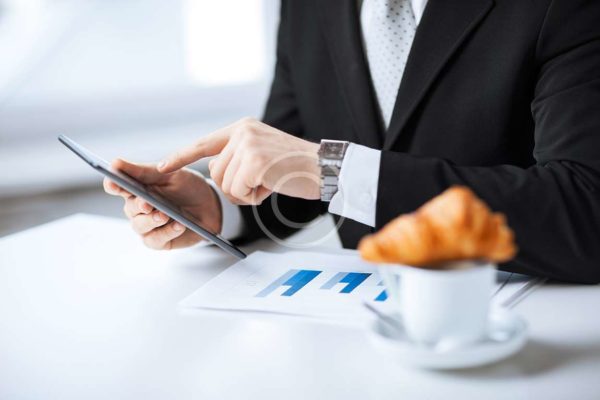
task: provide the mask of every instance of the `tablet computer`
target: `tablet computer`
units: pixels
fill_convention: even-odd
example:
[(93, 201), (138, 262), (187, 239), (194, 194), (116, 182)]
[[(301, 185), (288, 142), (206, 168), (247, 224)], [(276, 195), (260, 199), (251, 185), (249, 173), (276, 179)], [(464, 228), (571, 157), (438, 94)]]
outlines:
[(230, 254), (242, 259), (247, 255), (230, 242), (219, 235), (211, 232), (196, 223), (192, 217), (184, 212), (177, 206), (156, 192), (150, 189), (140, 182), (122, 172), (112, 169), (109, 163), (75, 142), (71, 139), (64, 135), (59, 135), (58, 140), (93, 168), (133, 195), (143, 198), (147, 202), (155, 208), (199, 235), (208, 241), (213, 243)]

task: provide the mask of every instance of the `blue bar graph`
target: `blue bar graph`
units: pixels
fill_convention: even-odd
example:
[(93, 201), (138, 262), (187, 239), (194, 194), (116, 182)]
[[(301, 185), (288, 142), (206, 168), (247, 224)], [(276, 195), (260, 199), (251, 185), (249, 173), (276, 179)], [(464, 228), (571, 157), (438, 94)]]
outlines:
[(294, 269), (287, 272), (256, 295), (254, 297), (265, 297), (267, 296), (280, 287), (285, 286), (290, 286), (281, 296), (291, 296), (301, 289), (322, 272), (323, 271), (309, 270), (296, 270)]
[[(288, 287), (281, 295), (288, 297), (292, 296), (307, 285), (323, 272), (319, 270), (297, 269), (290, 269), (254, 296), (256, 297), (266, 297), (281, 287)], [(330, 290), (339, 284), (345, 284), (339, 291), (340, 294), (347, 294), (351, 293), (360, 285), (372, 275), (372, 273), (360, 272), (338, 272), (323, 284), (319, 289)], [(388, 298), (386, 290), (382, 290), (374, 299), (376, 301), (384, 301)], [(381, 280), (376, 286), (385, 286)]]
[(363, 282), (372, 274), (370, 273), (346, 272), (339, 272), (322, 286), (321, 285), (321, 289), (332, 289), (336, 284), (341, 283), (348, 283), (339, 293), (350, 293)]

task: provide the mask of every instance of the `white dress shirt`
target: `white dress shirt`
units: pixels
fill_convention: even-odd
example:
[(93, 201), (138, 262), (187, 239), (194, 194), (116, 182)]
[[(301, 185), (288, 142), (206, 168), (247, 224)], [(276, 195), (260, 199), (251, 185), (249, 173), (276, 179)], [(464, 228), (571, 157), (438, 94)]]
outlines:
[[(354, 220), (374, 228), (376, 210), (379, 170), (381, 151), (351, 143), (346, 152), (342, 165), (338, 182), (338, 191), (333, 197), (328, 208), (329, 212)], [(243, 230), (243, 221), (239, 207), (229, 202), (214, 182), (208, 181), (217, 193), (221, 202), (223, 219), (223, 227), (221, 235), (228, 239), (232, 239), (240, 235)], [(411, 3), (417, 26), (418, 25), (425, 9), (428, 0), (412, 0)], [(363, 32), (367, 28), (362, 26)]]

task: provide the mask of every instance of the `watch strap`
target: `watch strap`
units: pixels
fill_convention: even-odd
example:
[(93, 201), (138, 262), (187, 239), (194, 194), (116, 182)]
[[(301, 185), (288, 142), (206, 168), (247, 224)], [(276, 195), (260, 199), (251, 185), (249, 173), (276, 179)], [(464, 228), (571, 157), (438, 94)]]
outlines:
[(338, 190), (339, 176), (345, 153), (350, 143), (346, 141), (328, 140), (322, 140), (318, 153), (319, 159), (319, 164), (321, 168), (320, 192), (322, 201), (329, 203)]

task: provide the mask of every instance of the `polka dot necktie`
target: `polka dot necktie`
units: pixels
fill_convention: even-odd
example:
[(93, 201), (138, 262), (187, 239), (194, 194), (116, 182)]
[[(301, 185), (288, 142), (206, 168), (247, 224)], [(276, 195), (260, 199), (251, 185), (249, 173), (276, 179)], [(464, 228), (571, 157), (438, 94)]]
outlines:
[(416, 23), (411, 4), (411, 0), (363, 0), (360, 17), (364, 43), (371, 76), (382, 118), (386, 129), (389, 125), (401, 80), (416, 31)]

